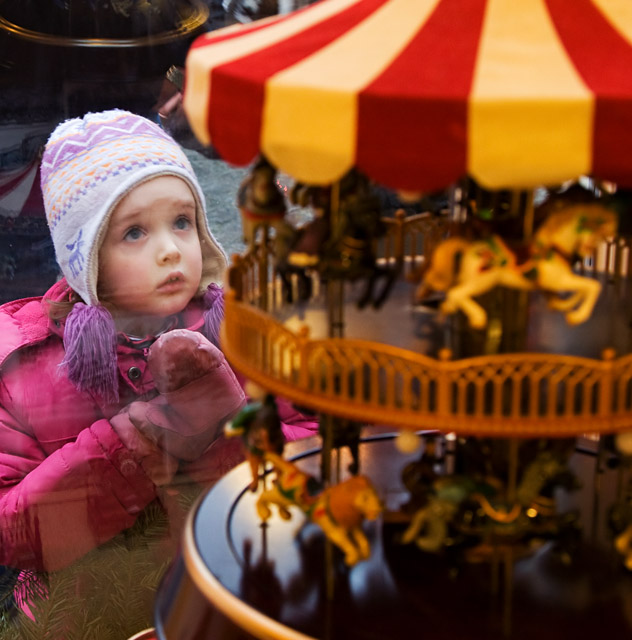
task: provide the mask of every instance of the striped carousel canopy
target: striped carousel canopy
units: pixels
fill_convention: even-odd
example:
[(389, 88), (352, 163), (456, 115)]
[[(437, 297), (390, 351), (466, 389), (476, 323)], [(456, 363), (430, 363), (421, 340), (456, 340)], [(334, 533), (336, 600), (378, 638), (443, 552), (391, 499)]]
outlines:
[(445, 187), (467, 173), (487, 188), (527, 188), (542, 184), (552, 185), (586, 174), (632, 187), (632, 0), (323, 0), (293, 13), (210, 32), (194, 41), (186, 61), (185, 109), (194, 132), (203, 143), (211, 144), (229, 164), (247, 165), (261, 152), (275, 165), (301, 182), (330, 184), (354, 166), (376, 181), (396, 189), (429, 191)]

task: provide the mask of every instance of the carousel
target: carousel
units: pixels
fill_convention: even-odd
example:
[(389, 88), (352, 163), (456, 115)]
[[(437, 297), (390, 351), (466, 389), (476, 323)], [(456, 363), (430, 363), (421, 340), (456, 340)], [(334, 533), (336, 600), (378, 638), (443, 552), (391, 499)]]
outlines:
[[(253, 382), (250, 404), (227, 426), (227, 436), (241, 437), (247, 459), (206, 494), (190, 516), (181, 555), (164, 582), (156, 603), (156, 631), (161, 640), (216, 638), (371, 639), (416, 636), (431, 640), (551, 637), (625, 637), (632, 632), (632, 364), (630, 304), (632, 184), (632, 7), (623, 0), (323, 0), (297, 11), (215, 31), (195, 40), (187, 56), (184, 106), (194, 133), (228, 163), (252, 168), (236, 196), (241, 213), (247, 250), (234, 258), (227, 275), (222, 346), (231, 364)], [(320, 442), (282, 445), (274, 395), (320, 417)]]

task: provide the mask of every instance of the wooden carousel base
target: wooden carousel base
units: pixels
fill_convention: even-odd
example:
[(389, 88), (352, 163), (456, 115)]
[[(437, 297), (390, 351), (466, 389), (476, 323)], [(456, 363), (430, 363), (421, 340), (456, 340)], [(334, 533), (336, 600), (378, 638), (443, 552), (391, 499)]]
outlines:
[[(155, 613), (158, 640), (186, 640), (281, 639), (374, 640), (413, 637), (429, 640), (492, 640), (498, 638), (525, 640), (616, 638), (632, 638), (632, 575), (624, 570), (610, 543), (603, 516), (615, 484), (606, 471), (598, 476), (600, 490), (595, 493), (595, 455), (590, 451), (579, 448), (571, 462), (584, 487), (572, 498), (582, 514), (583, 540), (568, 559), (551, 541), (526, 554), (507, 548), (498, 548), (493, 563), (420, 552), (414, 545), (404, 546), (396, 542), (402, 526), (386, 519), (364, 524), (372, 546), (372, 558), (348, 569), (337, 549), (326, 546), (321, 532), (296, 513), (289, 522), (274, 516), (265, 527), (259, 523), (255, 510), (255, 495), (248, 491), (249, 473), (245, 463), (231, 472), (203, 497), (189, 517), (181, 554), (158, 591)], [(388, 509), (393, 511), (407, 498), (399, 479), (402, 467), (413, 458), (396, 450), (393, 436), (379, 435), (364, 440), (361, 445), (361, 471), (372, 479)], [(311, 449), (296, 458), (302, 469), (317, 476), (320, 460), (319, 450)], [(328, 553), (333, 561), (328, 571)]]

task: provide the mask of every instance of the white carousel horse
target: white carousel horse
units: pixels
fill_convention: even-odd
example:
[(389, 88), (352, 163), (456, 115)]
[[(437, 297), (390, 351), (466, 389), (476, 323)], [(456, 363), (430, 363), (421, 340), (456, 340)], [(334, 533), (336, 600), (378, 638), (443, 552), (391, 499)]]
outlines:
[[(602, 240), (615, 235), (617, 228), (617, 217), (613, 210), (598, 202), (572, 204), (550, 215), (536, 233), (529, 247), (529, 259), (520, 264), (515, 254), (498, 235), (493, 235), (487, 239), (472, 241), (457, 237), (450, 238), (440, 244), (432, 255), (430, 266), (415, 293), (415, 301), (419, 302), (431, 291), (446, 291), (446, 297), (441, 307), (443, 313), (450, 314), (463, 310), (472, 328), (483, 328), (487, 321), (487, 313), (473, 298), (499, 286), (525, 290), (540, 289), (550, 294), (548, 303), (551, 308), (564, 312), (568, 323), (574, 325), (586, 321), (590, 316), (601, 290), (601, 285), (597, 280), (576, 274), (572, 269), (572, 260), (577, 256), (583, 258), (590, 255)], [(456, 267), (459, 258), (461, 263)], [(570, 293), (568, 297), (561, 296)]]
[(242, 217), (243, 239), (249, 248), (254, 248), (258, 228), (276, 228), (284, 224), (284, 218), (286, 211), (285, 199), (276, 181), (276, 169), (264, 158), (260, 158), (255, 164), (251, 172), (241, 184), (238, 191), (237, 202)]

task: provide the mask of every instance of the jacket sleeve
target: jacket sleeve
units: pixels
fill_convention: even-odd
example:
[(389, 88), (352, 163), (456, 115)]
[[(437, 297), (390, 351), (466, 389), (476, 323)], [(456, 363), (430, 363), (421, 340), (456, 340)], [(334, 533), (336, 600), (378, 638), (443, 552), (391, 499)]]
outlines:
[(156, 487), (142, 469), (141, 460), (125, 447), (107, 420), (99, 420), (80, 432), (77, 438), (47, 455), (39, 442), (29, 435), (6, 409), (0, 407), (0, 564), (22, 569), (51, 570), (62, 568), (133, 524), (139, 512), (156, 497)]
[(282, 429), (287, 442), (314, 436), (318, 434), (318, 421), (316, 416), (303, 413), (297, 409), (288, 401), (282, 398), (277, 397), (276, 402), (279, 413), (282, 423)]

